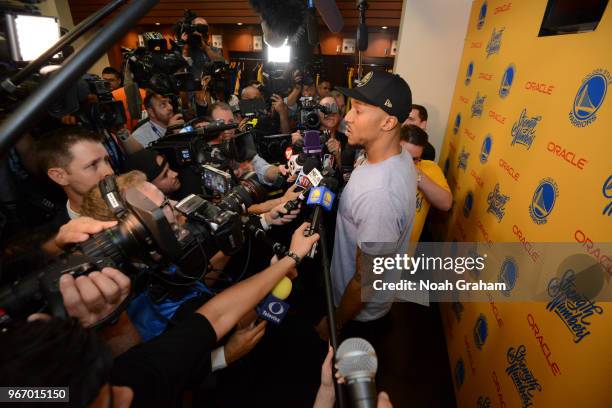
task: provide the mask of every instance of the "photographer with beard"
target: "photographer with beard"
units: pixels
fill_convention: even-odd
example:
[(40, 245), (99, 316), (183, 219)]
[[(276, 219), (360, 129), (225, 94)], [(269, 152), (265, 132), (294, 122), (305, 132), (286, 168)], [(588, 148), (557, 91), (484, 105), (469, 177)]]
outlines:
[[(189, 16), (194, 18), (190, 22), (195, 30), (190, 34), (183, 29), (180, 33), (180, 41), (184, 43), (183, 50), (183, 57), (189, 62), (194, 78), (202, 78), (205, 64), (210, 61), (225, 61), (220, 49), (209, 45), (209, 27), (207, 21), (201, 17), (195, 17), (195, 13)], [(183, 24), (189, 22), (188, 17)]]

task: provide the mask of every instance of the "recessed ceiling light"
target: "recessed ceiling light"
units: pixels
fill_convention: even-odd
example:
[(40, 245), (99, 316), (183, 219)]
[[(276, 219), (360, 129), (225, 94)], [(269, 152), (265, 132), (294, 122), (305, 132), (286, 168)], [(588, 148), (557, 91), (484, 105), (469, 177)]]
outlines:
[(156, 22), (155, 24), (156, 26), (160, 26), (162, 24), (160, 22)]
[(382, 26), (381, 28), (384, 30), (388, 29), (388, 26)]
[(238, 26), (242, 26), (244, 24), (242, 22), (238, 22), (237, 24)]

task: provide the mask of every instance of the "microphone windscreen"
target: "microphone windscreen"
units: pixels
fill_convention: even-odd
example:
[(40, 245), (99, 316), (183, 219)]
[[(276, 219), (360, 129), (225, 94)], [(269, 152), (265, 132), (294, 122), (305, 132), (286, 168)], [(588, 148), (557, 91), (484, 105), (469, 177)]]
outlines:
[(357, 46), (359, 51), (366, 51), (368, 47), (368, 30), (366, 25), (364, 24), (359, 24), (357, 31)]
[(313, 7), (312, 9), (308, 9), (307, 16), (306, 25), (309, 45), (316, 46), (319, 44), (318, 21), (317, 20), (316, 11)]
[(336, 353), (337, 366), (341, 375), (347, 379), (351, 379), (355, 377), (374, 377), (377, 370), (377, 357), (373, 347), (367, 340), (360, 338), (355, 337), (347, 339), (341, 343)]

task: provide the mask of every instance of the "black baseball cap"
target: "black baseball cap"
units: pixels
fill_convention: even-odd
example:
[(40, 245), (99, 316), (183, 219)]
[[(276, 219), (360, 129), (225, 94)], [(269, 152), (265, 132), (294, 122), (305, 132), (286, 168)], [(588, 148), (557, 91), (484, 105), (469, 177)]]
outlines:
[(406, 81), (396, 74), (389, 73), (385, 71), (369, 71), (358, 83), (355, 88), (336, 87), (337, 90), (347, 96), (358, 100), (381, 108), (390, 115), (397, 117), (398, 121), (402, 123), (407, 119), (412, 108), (412, 97), (410, 88)]
[[(149, 181), (151, 181), (161, 174), (167, 162), (165, 158), (156, 151), (152, 150), (144, 149), (130, 155), (126, 157), (126, 160), (124, 166), (126, 171), (137, 170), (143, 172)], [(162, 160), (161, 164), (157, 164), (157, 156), (162, 156)]]

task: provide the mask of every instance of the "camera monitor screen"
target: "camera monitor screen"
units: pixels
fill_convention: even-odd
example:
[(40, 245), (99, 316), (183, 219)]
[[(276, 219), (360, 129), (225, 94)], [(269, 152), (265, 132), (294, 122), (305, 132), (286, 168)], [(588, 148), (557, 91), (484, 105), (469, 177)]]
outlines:
[(60, 37), (60, 28), (57, 18), (19, 14), (6, 14), (5, 17), (11, 52), (11, 56), (14, 61), (31, 61), (35, 59), (57, 42)]

